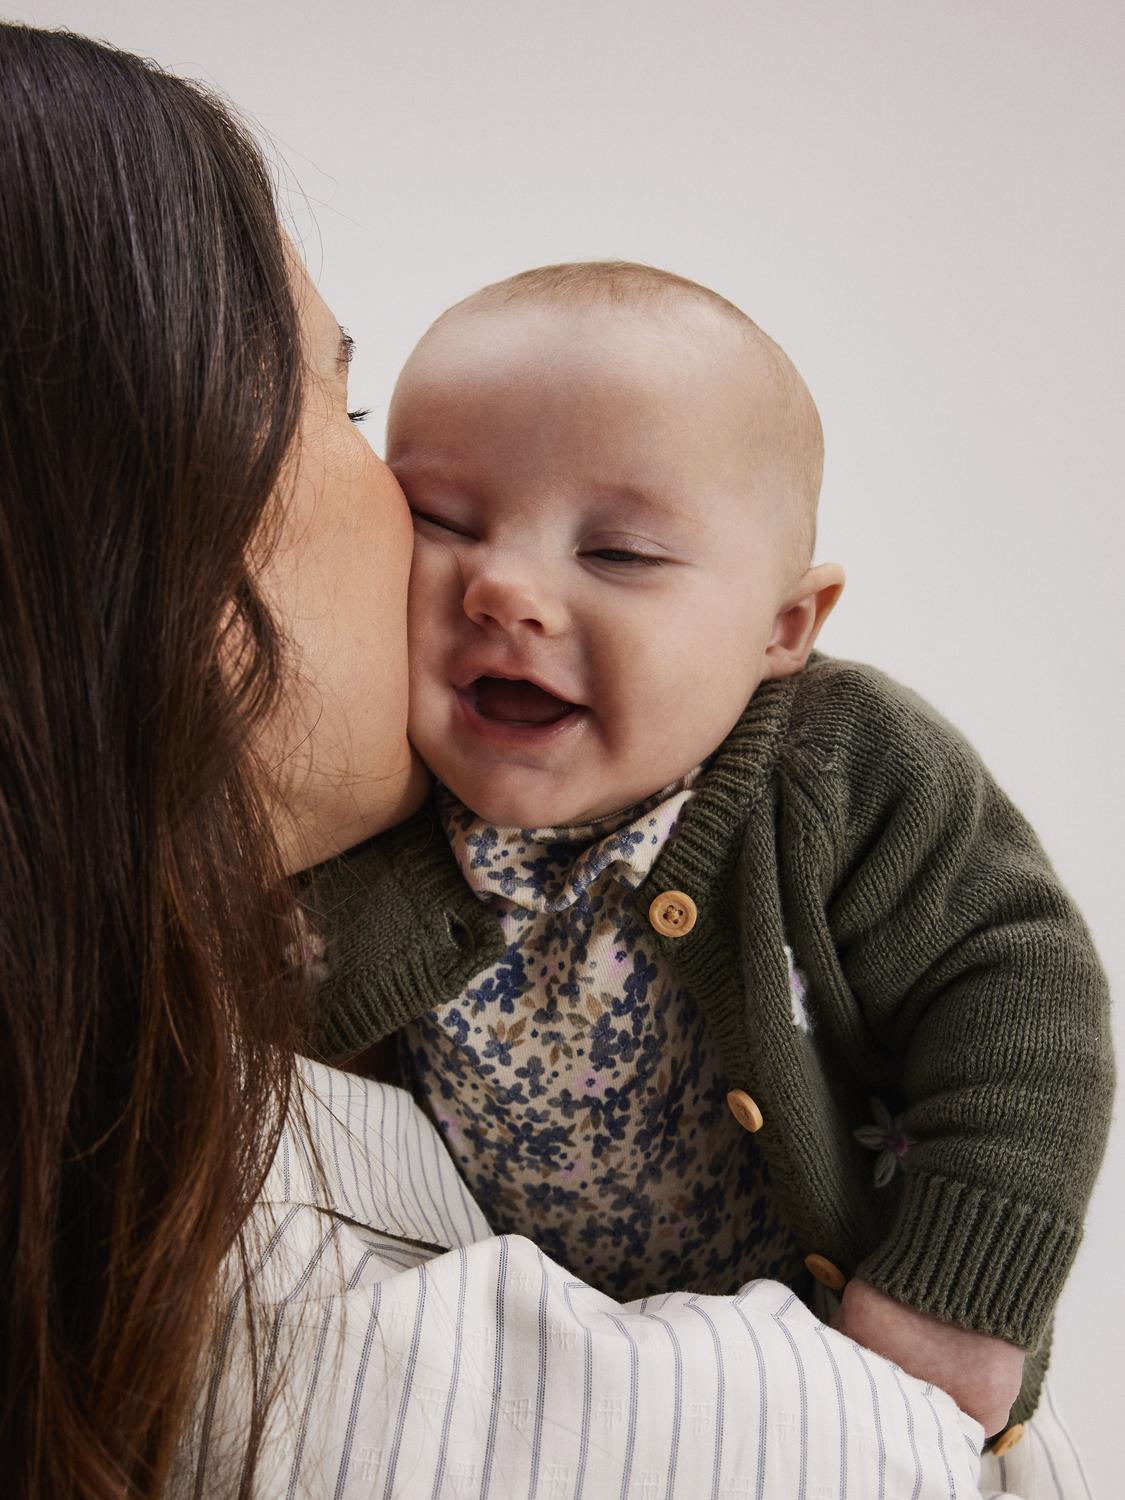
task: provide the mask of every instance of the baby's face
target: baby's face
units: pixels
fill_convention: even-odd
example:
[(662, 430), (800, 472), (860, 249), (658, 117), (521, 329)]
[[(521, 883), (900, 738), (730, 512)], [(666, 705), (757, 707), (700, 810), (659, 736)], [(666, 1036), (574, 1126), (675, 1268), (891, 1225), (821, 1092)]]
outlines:
[(537, 827), (580, 822), (627, 807), (687, 772), (722, 742), (769, 668), (765, 653), (794, 571), (769, 434), (777, 393), (764, 360), (747, 349), (740, 330), (704, 306), (668, 314), (614, 307), (520, 307), (455, 314), (431, 334), (407, 364), (391, 406), (387, 456), (415, 515), (415, 549), (410, 591), (411, 739), (434, 773), (480, 816), (502, 826)]

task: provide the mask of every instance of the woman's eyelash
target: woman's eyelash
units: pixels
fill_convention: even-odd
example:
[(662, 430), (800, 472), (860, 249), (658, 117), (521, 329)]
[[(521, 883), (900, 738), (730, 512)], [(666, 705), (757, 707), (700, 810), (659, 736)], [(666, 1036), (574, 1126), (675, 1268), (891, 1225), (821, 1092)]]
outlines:
[(362, 423), (370, 414), (370, 409), (361, 409), (349, 410), (347, 414), (349, 421), (356, 424)]

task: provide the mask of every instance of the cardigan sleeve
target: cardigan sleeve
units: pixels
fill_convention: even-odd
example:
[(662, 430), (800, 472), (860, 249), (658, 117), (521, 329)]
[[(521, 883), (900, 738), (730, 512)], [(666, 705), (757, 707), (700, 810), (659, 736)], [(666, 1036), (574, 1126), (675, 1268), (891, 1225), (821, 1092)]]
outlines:
[(839, 964), (872, 1033), (896, 1060), (909, 1148), (889, 1233), (855, 1272), (884, 1293), (942, 1318), (1034, 1348), (1042, 1337), (1079, 1243), (1084, 1213), (1103, 1152), (1113, 1089), (1107, 983), (1086, 927), (1029, 826), (957, 731), (920, 699), (867, 668), (842, 673), (831, 774), (817, 794), (829, 822), (835, 868), (827, 914)]

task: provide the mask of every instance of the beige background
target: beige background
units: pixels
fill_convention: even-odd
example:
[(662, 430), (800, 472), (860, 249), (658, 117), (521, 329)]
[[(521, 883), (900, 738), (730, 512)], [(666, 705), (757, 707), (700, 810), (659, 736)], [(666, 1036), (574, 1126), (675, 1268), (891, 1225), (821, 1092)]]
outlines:
[[(1034, 824), (1087, 915), (1113, 977), (1125, 972), (1121, 914), (1121, 427), (1125, 404), (1125, 147), (1125, 10), (1114, 0), (854, 0), (698, 0), (693, 5), (583, 0), (322, 0), (195, 0), (191, 6), (148, 0), (6, 0), (9, 17), (73, 26), (143, 52), (225, 90), (273, 140), (294, 222), (328, 299), (359, 342), (352, 396), (372, 408), (375, 443), (394, 372), (419, 331), (443, 305), (483, 282), (549, 259), (611, 255), (648, 260), (705, 281), (743, 305), (797, 360), (821, 406), (829, 445), (819, 555), (848, 567), (849, 589), (822, 642), (829, 651), (870, 660), (912, 684), (965, 730)], [(1125, 1144), (1120, 1118), (1060, 1320), (1054, 1378), (1098, 1496), (1114, 1495), (1119, 1471)]]

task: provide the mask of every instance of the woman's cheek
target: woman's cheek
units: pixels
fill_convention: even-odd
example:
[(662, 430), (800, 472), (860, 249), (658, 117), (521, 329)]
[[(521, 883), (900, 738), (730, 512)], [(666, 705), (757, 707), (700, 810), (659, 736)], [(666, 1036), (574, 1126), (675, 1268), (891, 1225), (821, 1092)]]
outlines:
[(412, 668), (417, 660), (429, 661), (445, 646), (451, 644), (459, 619), (461, 594), (457, 564), (449, 549), (424, 536), (416, 535), (409, 583), (408, 606), (409, 637)]

